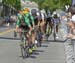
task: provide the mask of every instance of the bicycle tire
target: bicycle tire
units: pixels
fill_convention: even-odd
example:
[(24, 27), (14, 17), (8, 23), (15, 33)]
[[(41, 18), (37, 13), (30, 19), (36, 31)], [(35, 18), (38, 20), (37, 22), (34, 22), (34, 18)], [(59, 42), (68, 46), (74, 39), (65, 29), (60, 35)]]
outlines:
[(56, 33), (53, 33), (54, 39), (55, 42), (56, 40)]
[(29, 51), (29, 47), (27, 47), (23, 49), (24, 53), (23, 55), (23, 59), (24, 59), (30, 56)]
[(39, 27), (37, 31), (36, 40), (37, 38), (38, 44), (37, 42), (37, 47), (41, 47), (41, 43), (42, 35), (40, 27)]
[(24, 47), (22, 44), (21, 49), (21, 54), (23, 59), (29, 57), (30, 55), (29, 51), (29, 47), (28, 46)]
[(49, 31), (48, 33), (49, 30), (49, 27), (47, 23), (46, 32), (46, 40), (48, 40), (49, 35)]
[(40, 47), (41, 45), (40, 39), (38, 35), (37, 36), (37, 47)]
[(21, 47), (21, 53), (23, 60), (24, 58), (24, 53), (25, 55), (24, 51), (25, 51), (22, 45)]
[(51, 25), (50, 27), (48, 23), (47, 25), (46, 34), (46, 39), (47, 41), (49, 37), (52, 32)]
[(38, 40), (36, 41), (38, 41), (37, 46), (37, 47), (41, 47), (42, 44), (40, 39)]
[(26, 41), (24, 33), (22, 33), (21, 38), (21, 42), (22, 42), (21, 46), (21, 50), (22, 58), (24, 59), (26, 55), (25, 54), (27, 53), (25, 53)]
[(26, 58), (30, 56), (29, 47), (28, 45), (25, 49), (24, 57)]
[(56, 41), (56, 31), (55, 30), (56, 28), (54, 26), (53, 38), (54, 36), (54, 41)]

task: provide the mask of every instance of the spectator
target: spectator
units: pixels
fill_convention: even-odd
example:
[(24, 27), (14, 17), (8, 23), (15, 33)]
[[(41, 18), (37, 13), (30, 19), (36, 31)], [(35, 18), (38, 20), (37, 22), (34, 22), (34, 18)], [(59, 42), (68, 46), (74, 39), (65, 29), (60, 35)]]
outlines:
[(70, 35), (69, 33), (67, 37), (70, 38), (75, 39), (75, 32), (74, 34), (75, 30), (75, 13), (71, 13), (72, 17), (71, 16), (70, 22), (67, 23), (71, 31)]

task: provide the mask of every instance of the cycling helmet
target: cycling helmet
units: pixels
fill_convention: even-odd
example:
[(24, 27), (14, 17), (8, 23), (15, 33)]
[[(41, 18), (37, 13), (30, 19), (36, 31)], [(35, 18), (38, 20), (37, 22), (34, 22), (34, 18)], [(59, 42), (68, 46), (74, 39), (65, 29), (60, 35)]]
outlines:
[(61, 16), (56, 12), (53, 12), (52, 17), (57, 18)]
[(54, 16), (54, 18), (58, 18), (57, 14), (54, 14), (53, 18)]
[(29, 13), (31, 11), (27, 8), (24, 8), (23, 10), (23, 14)]
[(29, 8), (25, 8), (22, 10), (29, 12), (30, 12)]

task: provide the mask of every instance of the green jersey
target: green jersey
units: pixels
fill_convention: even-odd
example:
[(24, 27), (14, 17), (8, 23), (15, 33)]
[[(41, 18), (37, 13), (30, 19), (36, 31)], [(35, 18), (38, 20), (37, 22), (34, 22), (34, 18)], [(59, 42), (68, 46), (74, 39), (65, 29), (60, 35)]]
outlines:
[(20, 26), (21, 24), (21, 20), (23, 20), (23, 23), (29, 27), (31, 26), (30, 22), (32, 22), (32, 24), (34, 24), (34, 20), (33, 16), (28, 13), (29, 14), (25, 14), (23, 15), (19, 14), (18, 17), (16, 24), (16, 25)]

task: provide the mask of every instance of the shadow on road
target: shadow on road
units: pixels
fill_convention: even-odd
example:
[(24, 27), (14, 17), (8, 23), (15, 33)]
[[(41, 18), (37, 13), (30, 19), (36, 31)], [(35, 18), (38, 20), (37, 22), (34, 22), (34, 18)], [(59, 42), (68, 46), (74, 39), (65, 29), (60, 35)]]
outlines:
[(38, 57), (32, 55), (28, 58), (33, 58), (34, 59)]
[[(67, 41), (67, 39), (63, 40), (55, 40), (57, 41), (53, 40), (45, 40), (42, 42), (58, 42), (62, 43)], [(13, 40), (20, 40), (20, 38), (10, 37), (0, 37), (0, 39), (4, 39)], [(43, 45), (40, 47), (47, 47), (49, 46)]]
[(63, 43), (67, 41), (67, 39), (63, 40), (44, 40), (44, 42), (58, 42)]
[(36, 50), (36, 52), (45, 52), (42, 50)]
[(42, 50), (37, 50), (31, 54), (30, 58), (34, 59), (37, 58), (37, 55), (40, 55), (40, 51), (41, 53), (45, 51)]
[[(29, 57), (24, 58), (22, 59), (33, 58), (34, 59), (38, 57), (32, 55)], [(18, 56), (21, 58), (22, 58), (22, 56)]]
[(48, 47), (48, 45), (41, 45), (41, 47)]
[(0, 37), (0, 39), (4, 39), (11, 40), (20, 40), (20, 38), (14, 38), (10, 37), (12, 38), (8, 37)]
[(39, 52), (33, 52), (32, 55), (39, 55)]
[[(24, 59), (30, 58), (35, 59), (36, 59), (38, 55), (41, 55), (39, 54), (45, 51), (42, 50), (37, 50), (33, 51), (33, 53), (28, 57)], [(18, 56), (21, 58), (22, 58), (22, 56)]]

